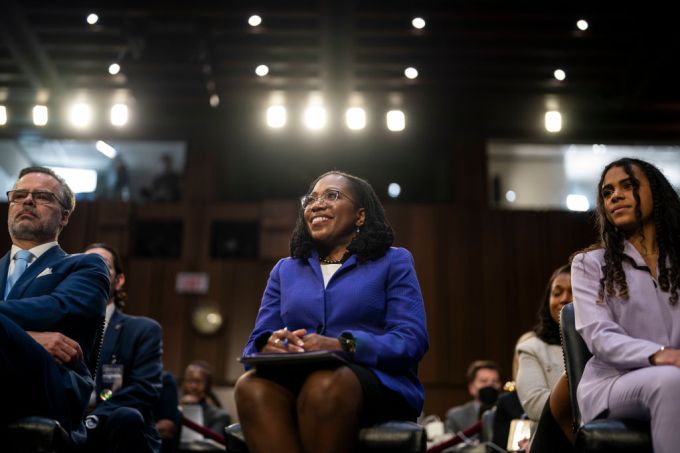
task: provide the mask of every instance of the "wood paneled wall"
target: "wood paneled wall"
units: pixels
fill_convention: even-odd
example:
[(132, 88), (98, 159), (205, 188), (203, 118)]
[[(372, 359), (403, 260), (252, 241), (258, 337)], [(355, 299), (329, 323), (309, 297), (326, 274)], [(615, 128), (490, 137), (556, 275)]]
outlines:
[[(213, 204), (195, 208), (185, 205), (129, 205), (121, 203), (80, 203), (60, 241), (68, 252), (79, 252), (90, 242), (105, 241), (120, 249), (125, 259), (129, 299), (127, 312), (153, 317), (164, 327), (164, 359), (166, 369), (178, 375), (190, 360), (205, 359), (214, 365), (218, 384), (232, 384), (242, 371), (236, 360), (252, 327), (269, 271), (277, 259), (287, 255), (288, 241), (298, 203), (294, 200), (278, 200), (260, 203)], [(549, 275), (574, 252), (592, 243), (596, 236), (589, 215), (560, 212), (518, 212), (481, 209), (473, 210), (461, 204), (393, 204), (386, 204), (387, 213), (397, 233), (396, 244), (407, 248), (413, 253), (427, 311), (431, 347), (419, 370), (427, 392), (425, 413), (443, 415), (447, 408), (466, 400), (465, 368), (474, 359), (485, 358), (497, 360), (502, 366), (505, 380), (509, 378), (515, 340), (535, 323), (539, 301)], [(260, 227), (260, 258), (251, 260), (214, 260), (209, 258), (210, 225), (212, 221), (256, 221)], [(177, 219), (184, 223), (181, 258), (167, 260), (135, 257), (131, 244), (135, 220)], [(191, 328), (190, 319), (193, 308), (204, 299), (220, 305), (225, 325), (215, 337), (202, 337)], [(180, 295), (175, 292), (175, 277), (179, 271), (203, 271), (210, 275), (210, 292), (204, 297)], [(0, 243), (6, 251), (10, 244), (7, 235), (0, 235)]]

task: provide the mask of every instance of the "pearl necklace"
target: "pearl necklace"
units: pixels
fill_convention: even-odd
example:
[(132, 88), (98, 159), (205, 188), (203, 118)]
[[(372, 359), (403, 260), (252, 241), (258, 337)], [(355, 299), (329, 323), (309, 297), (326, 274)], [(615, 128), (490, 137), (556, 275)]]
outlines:
[(320, 261), (323, 264), (342, 264), (343, 260), (342, 258), (340, 259), (335, 259), (337, 260), (326, 258), (328, 257), (323, 257), (325, 258), (321, 258)]

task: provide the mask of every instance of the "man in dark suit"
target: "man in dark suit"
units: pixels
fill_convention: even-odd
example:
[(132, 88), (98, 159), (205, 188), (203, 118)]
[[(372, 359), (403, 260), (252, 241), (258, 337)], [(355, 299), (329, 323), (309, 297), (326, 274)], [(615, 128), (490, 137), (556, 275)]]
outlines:
[(106, 244), (96, 243), (87, 247), (85, 254), (96, 254), (103, 257), (111, 276), (110, 296), (106, 310), (107, 325), (96, 377), (96, 405), (88, 418), (89, 426), (86, 450), (94, 452), (147, 453), (160, 451), (161, 441), (155, 425), (153, 410), (159, 399), (162, 386), (161, 380), (162, 366), (162, 330), (158, 323), (148, 318), (125, 315), (121, 310), (127, 297), (123, 289), (125, 276), (120, 258), (116, 250)]
[(13, 244), (10, 252), (0, 259), (0, 292), (4, 300), (0, 301), (0, 387), (2, 406), (0, 413), (0, 426), (24, 416), (42, 416), (55, 419), (73, 434), (78, 431), (93, 387), (93, 382), (86, 365), (93, 350), (95, 336), (103, 320), (109, 284), (109, 276), (103, 260), (98, 256), (66, 254), (58, 245), (57, 241), (60, 231), (66, 226), (75, 206), (75, 197), (65, 181), (49, 169), (41, 167), (29, 167), (22, 170), (13, 189), (8, 192), (8, 229)]

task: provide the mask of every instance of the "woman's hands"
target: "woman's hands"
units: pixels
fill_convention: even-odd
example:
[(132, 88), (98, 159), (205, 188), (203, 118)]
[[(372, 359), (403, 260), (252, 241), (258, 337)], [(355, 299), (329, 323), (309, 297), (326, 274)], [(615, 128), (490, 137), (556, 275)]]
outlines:
[(294, 331), (290, 331), (286, 328), (275, 331), (272, 333), (262, 351), (262, 352), (273, 353), (298, 352), (304, 352), (304, 343), (302, 339), (306, 333), (306, 329), (299, 329)]
[(339, 340), (336, 338), (329, 337), (314, 333), (307, 335), (303, 338), (305, 351), (328, 350), (340, 350), (341, 346)]
[(680, 349), (670, 348), (666, 347), (651, 356), (650, 361), (653, 365), (673, 365), (680, 368)]
[(329, 337), (314, 333), (308, 335), (306, 329), (299, 329), (294, 331), (290, 331), (286, 328), (273, 332), (261, 352), (274, 353), (299, 352), (322, 350), (341, 350), (340, 341), (336, 338)]

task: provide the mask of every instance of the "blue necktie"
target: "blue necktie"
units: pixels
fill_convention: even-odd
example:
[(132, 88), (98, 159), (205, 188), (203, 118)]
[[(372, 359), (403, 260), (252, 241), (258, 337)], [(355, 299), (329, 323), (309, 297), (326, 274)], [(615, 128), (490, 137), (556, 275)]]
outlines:
[(15, 262), (14, 270), (12, 274), (8, 276), (6, 284), (5, 295), (5, 300), (13, 286), (27, 268), (30, 260), (33, 256), (32, 253), (26, 250), (19, 250), (14, 256), (13, 258)]

